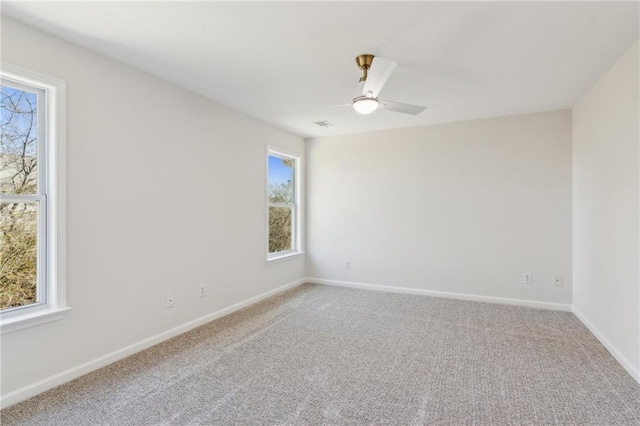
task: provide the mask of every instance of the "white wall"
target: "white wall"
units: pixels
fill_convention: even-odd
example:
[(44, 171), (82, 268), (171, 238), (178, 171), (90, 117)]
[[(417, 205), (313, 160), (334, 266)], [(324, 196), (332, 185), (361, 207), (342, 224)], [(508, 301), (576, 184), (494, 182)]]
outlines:
[[(307, 141), (308, 169), (308, 246), (307, 271), (309, 276), (323, 279), (565, 304), (571, 304), (571, 111), (558, 111), (544, 113), (315, 139)], [(528, 286), (522, 283), (522, 272), (534, 273), (534, 283)], [(553, 287), (553, 275), (564, 276), (564, 287)], [(351, 270), (345, 270), (343, 262), (351, 260)]]
[[(304, 257), (266, 266), (265, 261), (265, 159), (267, 143), (304, 155), (304, 140), (247, 117), (156, 78), (3, 17), (2, 22), (2, 60), (67, 81), (68, 300), (72, 309), (66, 319), (8, 334), (2, 336), (2, 394), (6, 394), (195, 319), (302, 278), (306, 270)], [(175, 292), (175, 308), (165, 309), (165, 295), (168, 290)], [(198, 298), (198, 284), (206, 283), (208, 295)]]
[(637, 42), (627, 52), (578, 103), (573, 109), (573, 241), (574, 305), (577, 312), (625, 367), (637, 378), (640, 370), (640, 306), (639, 193), (640, 189), (639, 148), (639, 47)]

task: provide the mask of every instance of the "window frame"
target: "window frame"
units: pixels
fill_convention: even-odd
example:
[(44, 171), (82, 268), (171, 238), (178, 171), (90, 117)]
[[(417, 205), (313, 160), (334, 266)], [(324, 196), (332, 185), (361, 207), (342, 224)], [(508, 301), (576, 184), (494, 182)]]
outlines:
[(38, 295), (45, 298), (36, 303), (7, 309), (0, 312), (0, 335), (40, 324), (64, 318), (68, 309), (66, 295), (66, 169), (65, 165), (66, 127), (66, 83), (62, 80), (4, 62), (1, 62), (0, 79), (7, 82), (8, 86), (38, 94), (37, 187), (36, 194), (13, 194), (2, 195), (2, 201), (30, 203), (38, 203), (38, 257), (37, 261), (38, 275)]
[[(266, 242), (265, 246), (267, 263), (272, 263), (292, 258), (298, 257), (304, 254), (302, 243), (302, 210), (301, 206), (302, 170), (303, 165), (302, 158), (299, 154), (268, 145), (266, 156), (266, 182), (265, 186), (266, 206)], [(293, 180), (294, 198), (293, 203), (271, 203), (269, 199), (269, 156), (273, 156), (287, 160), (293, 160), (294, 167), (293, 174)], [(288, 207), (292, 209), (292, 249), (274, 253), (269, 253), (269, 207)]]

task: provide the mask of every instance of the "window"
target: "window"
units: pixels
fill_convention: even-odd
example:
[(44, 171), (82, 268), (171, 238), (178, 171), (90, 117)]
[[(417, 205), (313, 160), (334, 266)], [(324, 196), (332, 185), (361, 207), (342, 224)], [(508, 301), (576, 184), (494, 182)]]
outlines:
[(64, 82), (7, 64), (3, 62), (0, 75), (0, 319), (2, 333), (8, 332), (61, 318), (66, 310), (65, 289), (64, 237), (64, 141), (63, 137), (64, 97)]
[(301, 253), (300, 230), (301, 215), (299, 206), (300, 158), (274, 149), (269, 149), (267, 157), (267, 168), (268, 172), (267, 187), (267, 199), (268, 235), (267, 260), (273, 260), (280, 259)]

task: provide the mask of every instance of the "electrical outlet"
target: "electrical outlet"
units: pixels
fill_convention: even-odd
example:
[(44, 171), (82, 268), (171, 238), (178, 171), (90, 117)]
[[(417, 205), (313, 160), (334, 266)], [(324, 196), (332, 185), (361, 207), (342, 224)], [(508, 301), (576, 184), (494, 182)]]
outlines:
[(344, 265), (344, 269), (348, 270), (349, 268), (350, 270), (350, 260), (345, 260)]
[(205, 284), (200, 284), (199, 291), (199, 295), (200, 297), (204, 297), (205, 295)]
[(563, 285), (563, 277), (561, 276), (554, 276), (553, 279), (553, 285), (556, 287), (562, 287)]
[(533, 282), (533, 278), (532, 273), (528, 272), (524, 272), (526, 273), (523, 273), (523, 277), (522, 279), (524, 284), (532, 284)]
[(175, 301), (174, 299), (174, 295), (172, 292), (168, 292), (166, 296), (166, 308), (170, 308), (174, 306)]

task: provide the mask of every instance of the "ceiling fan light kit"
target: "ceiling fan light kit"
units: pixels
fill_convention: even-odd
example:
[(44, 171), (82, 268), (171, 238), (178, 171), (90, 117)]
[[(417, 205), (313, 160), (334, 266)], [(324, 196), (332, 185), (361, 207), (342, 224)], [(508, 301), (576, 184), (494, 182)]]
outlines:
[(377, 98), (373, 97), (364, 96), (360, 96), (353, 99), (353, 108), (359, 113), (364, 115), (369, 114), (373, 112), (377, 109), (379, 103)]

